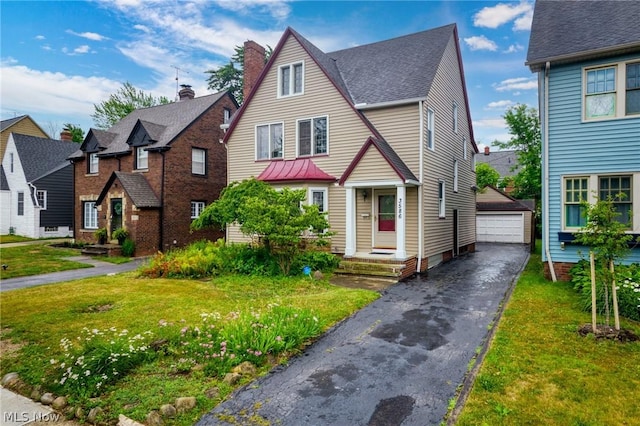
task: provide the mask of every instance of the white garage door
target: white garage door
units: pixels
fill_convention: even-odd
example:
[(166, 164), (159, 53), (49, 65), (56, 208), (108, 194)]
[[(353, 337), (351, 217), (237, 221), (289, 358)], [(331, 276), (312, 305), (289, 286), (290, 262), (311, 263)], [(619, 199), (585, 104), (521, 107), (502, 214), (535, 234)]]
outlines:
[(479, 214), (476, 216), (477, 242), (494, 242), (517, 243), (524, 243), (524, 214)]

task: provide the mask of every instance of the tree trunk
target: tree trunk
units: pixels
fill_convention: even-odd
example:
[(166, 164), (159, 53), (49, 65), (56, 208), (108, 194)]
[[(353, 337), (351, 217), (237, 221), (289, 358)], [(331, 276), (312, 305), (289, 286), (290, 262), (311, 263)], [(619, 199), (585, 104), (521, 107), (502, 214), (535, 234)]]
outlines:
[(590, 250), (590, 257), (591, 279), (592, 305), (592, 329), (594, 334), (596, 334), (597, 328), (597, 320), (596, 297), (596, 284), (595, 269), (595, 265), (594, 252)]
[(612, 285), (612, 299), (613, 303), (614, 317), (615, 328), (618, 332), (620, 329), (620, 324), (619, 317), (618, 304), (615, 275), (613, 259), (610, 262), (611, 281)]

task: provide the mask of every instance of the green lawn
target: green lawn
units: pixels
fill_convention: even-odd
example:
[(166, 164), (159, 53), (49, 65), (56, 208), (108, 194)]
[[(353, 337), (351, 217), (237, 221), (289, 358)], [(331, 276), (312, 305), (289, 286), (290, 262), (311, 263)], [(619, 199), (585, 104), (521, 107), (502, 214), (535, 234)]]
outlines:
[[(592, 336), (582, 338), (577, 332), (578, 326), (591, 321), (590, 313), (580, 310), (577, 295), (570, 283), (562, 282), (553, 283), (543, 279), (541, 259), (539, 254), (532, 256), (516, 287), (499, 324), (496, 334), (477, 377), (469, 398), (456, 424), (461, 426), (474, 425), (640, 425), (640, 342), (628, 343), (595, 340)], [(622, 320), (622, 326), (640, 334), (640, 324)]]
[[(148, 331), (157, 336), (163, 336), (167, 329), (161, 323), (168, 323), (178, 327), (199, 325), (202, 312), (219, 312), (223, 317), (232, 312), (249, 312), (261, 310), (272, 304), (289, 307), (311, 309), (325, 327), (338, 322), (380, 296), (375, 292), (337, 287), (323, 281), (314, 281), (307, 278), (274, 279), (257, 277), (234, 277), (205, 280), (155, 279), (136, 278), (135, 272), (111, 277), (99, 277), (54, 285), (42, 286), (2, 293), (0, 308), (2, 314), (3, 340), (24, 345), (18, 353), (1, 358), (0, 375), (16, 370), (31, 385), (41, 383), (42, 378), (52, 374), (50, 359), (60, 357), (63, 352), (59, 343), (62, 338), (75, 340), (84, 328), (101, 330), (114, 327), (118, 330), (127, 329), (131, 335)], [(177, 356), (168, 354), (152, 362), (141, 366), (118, 382), (99, 398), (82, 402), (85, 409), (99, 405), (105, 412), (105, 420), (112, 421), (121, 413), (143, 423), (148, 412), (183, 396), (197, 396), (197, 408), (172, 420), (165, 420), (166, 425), (191, 425), (228, 395), (234, 389), (217, 378), (209, 376), (201, 369), (195, 368), (188, 372), (176, 371)], [(206, 389), (217, 388), (220, 394), (209, 399), (204, 394)], [(260, 369), (261, 375), (281, 359), (274, 359)], [(238, 386), (246, 383), (252, 378), (245, 378)]]
[(16, 235), (0, 235), (0, 244), (12, 243), (30, 241), (34, 241), (34, 239), (27, 237)]
[(3, 265), (7, 265), (7, 269), (0, 269), (0, 278), (5, 279), (23, 276), (28, 276), (60, 271), (92, 267), (93, 266), (87, 264), (64, 259), (70, 256), (77, 256), (81, 253), (78, 249), (60, 248), (51, 247), (43, 243), (30, 245), (11, 247), (0, 247), (0, 260)]

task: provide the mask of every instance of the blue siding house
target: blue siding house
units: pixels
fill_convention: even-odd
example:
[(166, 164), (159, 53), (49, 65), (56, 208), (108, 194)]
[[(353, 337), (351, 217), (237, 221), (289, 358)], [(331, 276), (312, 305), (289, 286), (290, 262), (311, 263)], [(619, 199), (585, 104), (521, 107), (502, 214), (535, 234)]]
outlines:
[[(640, 236), (640, 2), (543, 1), (537, 0), (535, 7), (527, 59), (531, 71), (538, 73), (540, 115), (542, 135), (543, 189), (542, 200), (543, 228), (543, 256), (547, 276), (553, 279), (569, 279), (568, 270), (587, 250), (573, 242), (573, 234), (584, 225), (580, 204), (581, 199), (593, 201), (624, 193), (624, 197), (616, 199), (616, 207), (620, 214), (619, 220), (628, 224), (628, 233)], [(626, 262), (640, 262), (640, 247), (635, 247)]]

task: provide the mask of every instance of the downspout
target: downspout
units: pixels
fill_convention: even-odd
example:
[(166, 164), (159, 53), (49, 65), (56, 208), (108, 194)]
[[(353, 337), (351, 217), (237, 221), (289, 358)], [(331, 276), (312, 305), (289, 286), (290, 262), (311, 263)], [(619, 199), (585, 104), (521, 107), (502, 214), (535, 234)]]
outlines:
[(549, 233), (549, 163), (548, 158), (549, 152), (548, 107), (549, 109), (548, 92), (549, 75), (550, 67), (550, 62), (546, 62), (544, 74), (544, 101), (544, 109), (543, 107), (544, 115), (543, 119), (544, 131), (544, 152), (543, 156), (544, 184), (544, 198), (543, 200), (544, 206), (543, 220), (545, 253), (549, 268), (553, 283), (557, 281), (553, 263), (549, 247), (550, 242)]
[(420, 130), (419, 139), (419, 179), (420, 185), (418, 188), (418, 246), (417, 273), (420, 273), (421, 269), (421, 262), (423, 257), (424, 247), (423, 222), (424, 221), (423, 214), (423, 186), (422, 188), (424, 173), (424, 128), (424, 101), (419, 101), (419, 132)]

